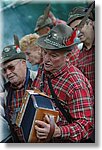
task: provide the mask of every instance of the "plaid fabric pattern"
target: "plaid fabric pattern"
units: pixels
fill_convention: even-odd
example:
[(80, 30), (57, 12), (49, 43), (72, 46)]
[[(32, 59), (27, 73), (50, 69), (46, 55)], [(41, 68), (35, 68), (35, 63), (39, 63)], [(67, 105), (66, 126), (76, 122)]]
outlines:
[[(69, 141), (73, 142), (77, 142), (81, 140), (83, 138), (87, 139), (93, 130), (94, 123), (93, 104), (93, 92), (90, 84), (87, 79), (87, 78), (84, 77), (80, 70), (75, 67), (71, 65), (64, 66), (61, 70), (60, 70), (54, 74), (49, 74), (45, 71), (44, 90), (45, 93), (51, 97), (50, 89), (49, 89), (47, 77), (48, 75), (51, 79), (52, 85), (56, 95), (57, 95), (58, 99), (63, 103), (63, 106), (66, 111), (69, 109), (69, 112), (73, 119), (73, 122), (70, 124), (68, 123), (58, 108), (55, 109), (58, 110), (59, 110), (59, 120), (57, 123), (60, 127), (62, 134), (62, 136), (58, 140), (60, 143), (62, 139), (63, 140), (69, 142)], [(36, 88), (40, 89), (41, 75), (41, 70), (39, 70), (37, 77), (33, 84)]]
[[(16, 110), (20, 108), (22, 104), (22, 98), (24, 95), (24, 87), (23, 89), (14, 91), (12, 95), (11, 105), (9, 106), (10, 110), (15, 111), (15, 108)], [(16, 101), (15, 102), (15, 100), (16, 100)]]
[(68, 56), (68, 58), (72, 65), (77, 66), (78, 62), (78, 59), (80, 51), (76, 45), (73, 50), (70, 52), (69, 52), (67, 56)]
[[(25, 91), (23, 87), (22, 89), (13, 91), (12, 97), (9, 107), (8, 105), (9, 113), (9, 117), (11, 124), (11, 128), (12, 128), (15, 135), (16, 135), (19, 140), (19, 142), (23, 142), (21, 143), (25, 142), (25, 140), (23, 136), (23, 133), (21, 128), (17, 127), (15, 123), (18, 112), (19, 112), (22, 105), (22, 99), (24, 95)], [(30, 90), (31, 88), (28, 84), (28, 88), (26, 89)]]
[(7, 119), (10, 126), (10, 127), (12, 134), (14, 142), (26, 142), (24, 138), (23, 133), (21, 128), (17, 127), (16, 122), (16, 118), (18, 114), (18, 112), (19, 112), (22, 105), (22, 99), (24, 96), (26, 90), (30, 90), (31, 88), (32, 81), (35, 79), (31, 79), (30, 76), (30, 70), (27, 69), (26, 78), (26, 80), (24, 86), (20, 89), (14, 89), (9, 81), (7, 84), (6, 82), (5, 86), (7, 98), (6, 100), (7, 100), (5, 108), (5, 112), (6, 118)]
[(94, 44), (90, 50), (85, 49), (87, 48), (86, 47), (82, 47), (84, 48), (80, 51), (76, 46), (75, 49), (71, 50), (73, 51), (68, 54), (69, 61), (70, 59), (71, 64), (78, 68), (80, 71), (81, 69), (81, 71), (89, 81), (93, 89), (94, 94), (95, 92), (95, 47)]
[(77, 66), (82, 72), (89, 81), (93, 89), (93, 90), (95, 94), (95, 48), (94, 44), (90, 50), (85, 49), (87, 48), (85, 47), (84, 46), (82, 52), (81, 50), (78, 58), (78, 66)]

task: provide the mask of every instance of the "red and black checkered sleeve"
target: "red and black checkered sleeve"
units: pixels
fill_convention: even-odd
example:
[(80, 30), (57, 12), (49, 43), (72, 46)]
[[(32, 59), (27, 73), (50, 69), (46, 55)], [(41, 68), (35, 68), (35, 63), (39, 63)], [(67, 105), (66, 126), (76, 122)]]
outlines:
[(62, 138), (72, 140), (70, 141), (76, 142), (81, 140), (82, 139), (88, 139), (88, 138), (93, 130), (94, 123), (93, 102), (93, 97), (91, 97), (91, 96), (88, 89), (86, 88), (81, 88), (74, 90), (73, 94), (70, 94), (70, 100), (68, 100), (70, 113), (73, 118), (73, 122), (72, 123), (65, 126), (62, 126), (61, 129), (62, 134)]

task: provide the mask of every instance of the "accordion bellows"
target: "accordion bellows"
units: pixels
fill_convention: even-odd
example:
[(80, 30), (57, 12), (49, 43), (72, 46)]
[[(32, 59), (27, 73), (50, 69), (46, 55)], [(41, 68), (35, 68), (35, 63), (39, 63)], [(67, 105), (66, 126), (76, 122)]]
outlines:
[(55, 122), (56, 122), (58, 118), (58, 113), (59, 115), (58, 111), (55, 110), (52, 102), (50, 98), (43, 93), (39, 92), (40, 91), (26, 90), (26, 92), (22, 102), (22, 106), (20, 112), (18, 114), (16, 121), (16, 125), (22, 129), (23, 135), (26, 142), (35, 143), (37, 143), (39, 141), (36, 136), (35, 125), (35, 120), (43, 120), (45, 115), (50, 115), (54, 116), (54, 118)]

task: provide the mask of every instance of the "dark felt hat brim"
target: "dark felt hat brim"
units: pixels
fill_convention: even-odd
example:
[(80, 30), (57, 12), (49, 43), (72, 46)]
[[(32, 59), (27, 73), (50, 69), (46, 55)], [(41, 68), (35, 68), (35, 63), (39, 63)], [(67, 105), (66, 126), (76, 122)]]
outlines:
[(9, 56), (5, 58), (2, 59), (0, 63), (3, 64), (1, 63), (6, 63), (12, 61), (16, 59), (22, 59), (26, 60), (26, 58), (25, 54), (21, 52), (21, 53), (13, 55), (10, 57)]
[(45, 27), (47, 25), (42, 25), (44, 26), (39, 26), (34, 29), (35, 32), (37, 32), (41, 29)]
[(73, 44), (69, 46), (65, 46), (61, 48), (60, 48), (56, 46), (54, 46), (50, 44), (45, 42), (44, 40), (46, 39), (47, 35), (45, 35), (37, 39), (36, 44), (42, 48), (48, 50), (57, 51), (62, 50), (60, 51), (64, 50), (69, 51), (73, 50), (74, 46), (78, 43), (73, 43)]
[(41, 29), (42, 29), (49, 25), (50, 24), (45, 24), (47, 25), (43, 25), (35, 28), (34, 31), (37, 32)]
[(79, 16), (74, 16), (67, 21), (67, 25), (71, 25), (69, 24), (76, 20), (78, 19), (82, 19), (85, 15), (84, 14)]
[[(86, 14), (82, 14), (82, 15), (77, 16), (79, 15), (75, 16), (74, 16), (69, 19), (68, 18), (67, 25), (69, 25), (74, 21), (78, 19), (82, 19), (85, 15)], [(87, 17), (90, 18), (92, 20), (94, 20), (93, 16), (92, 17), (91, 15)]]
[[(44, 22), (44, 17), (40, 16), (37, 22), (36, 26), (34, 30), (36, 32), (41, 29), (52, 24), (53, 24), (51, 19), (49, 18), (47, 18)], [(42, 20), (42, 21), (41, 22), (41, 20)], [(40, 22), (39, 23), (39, 21), (40, 21)]]

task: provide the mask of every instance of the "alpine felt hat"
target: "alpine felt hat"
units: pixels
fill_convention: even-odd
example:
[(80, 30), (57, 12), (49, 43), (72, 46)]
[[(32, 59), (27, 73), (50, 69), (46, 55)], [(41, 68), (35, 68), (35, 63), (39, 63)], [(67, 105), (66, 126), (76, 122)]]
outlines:
[(45, 27), (45, 26), (52, 25), (53, 24), (51, 18), (47, 17), (46, 19), (44, 15), (42, 15), (38, 18), (34, 31), (36, 32), (41, 29)]
[[(59, 25), (54, 26), (48, 33), (38, 38), (36, 42), (37, 44), (38, 45), (43, 48), (49, 50), (54, 50), (52, 51), (61, 50), (65, 50), (70, 51), (72, 50), (74, 45), (78, 43), (74, 43), (72, 35), (73, 35), (73, 31), (72, 28), (67, 25), (61, 24), (57, 24)], [(69, 43), (68, 41), (69, 39)], [(70, 44), (67, 44), (68, 43)]]
[(24, 52), (22, 52), (18, 46), (14, 45), (10, 45), (5, 47), (4, 48), (1, 54), (1, 59), (0, 63), (4, 63), (17, 59), (22, 59), (26, 60), (26, 54), (25, 56)]
[[(79, 19), (83, 18), (86, 14), (87, 10), (87, 8), (81, 7), (75, 7), (75, 9), (74, 7), (70, 13), (69, 12), (68, 18), (67, 25), (71, 25), (69, 24), (76, 20)], [(92, 20), (94, 20), (94, 17), (92, 11), (88, 17)]]

